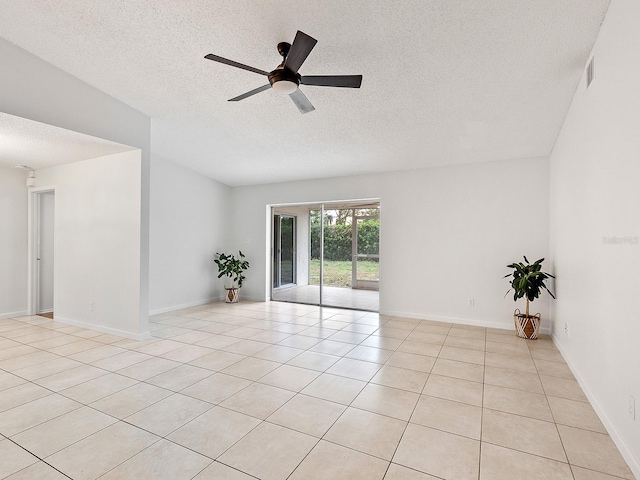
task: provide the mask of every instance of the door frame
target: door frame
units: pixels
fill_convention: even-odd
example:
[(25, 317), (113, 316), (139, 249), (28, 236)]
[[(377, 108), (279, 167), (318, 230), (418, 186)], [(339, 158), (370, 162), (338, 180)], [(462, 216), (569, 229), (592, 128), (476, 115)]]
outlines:
[[(270, 301), (278, 301), (298, 303), (323, 307), (333, 307), (336, 305), (325, 305), (325, 296), (323, 291), (324, 283), (324, 218), (327, 210), (339, 209), (366, 208), (374, 202), (380, 209), (381, 201), (380, 197), (354, 199), (314, 201), (268, 204), (266, 206), (266, 227), (265, 286), (265, 297)], [(301, 301), (274, 299), (274, 292), (279, 289), (273, 285), (275, 274), (274, 270), (276, 245), (274, 243), (275, 235), (274, 230), (276, 210), (284, 209), (288, 207), (306, 207), (310, 210), (318, 210), (320, 217), (320, 253), (318, 301)], [(360, 289), (379, 291), (380, 280), (376, 281), (360, 281)], [(308, 258), (311, 259), (311, 216), (309, 216), (309, 241), (307, 251)], [(341, 308), (359, 310), (359, 308), (346, 306), (337, 306)], [(283, 213), (287, 216), (296, 216), (289, 213)], [(351, 288), (356, 291), (359, 287)], [(379, 309), (365, 311), (379, 311)], [(379, 213), (378, 218), (382, 218)], [(309, 274), (311, 269), (309, 264)]]
[[(297, 216), (292, 214), (288, 214), (272, 213), (272, 226), (273, 230), (272, 234), (273, 250), (273, 265), (272, 290), (297, 284)], [(293, 227), (292, 234), (293, 238), (292, 277), (292, 282), (284, 284), (281, 283), (282, 249), (282, 221), (283, 217), (293, 219)]]
[[(28, 270), (27, 274), (28, 280), (27, 297), (27, 315), (37, 315), (39, 308), (40, 275), (38, 262), (40, 231), (40, 204), (41, 194), (50, 193), (54, 193), (54, 217), (55, 215), (55, 196), (56, 186), (47, 186), (45, 187), (30, 187), (28, 193), (28, 261), (27, 266)], [(54, 266), (55, 264), (55, 239), (54, 241)], [(54, 311), (55, 309), (55, 286), (54, 288)], [(54, 286), (55, 284), (55, 272), (54, 274)]]

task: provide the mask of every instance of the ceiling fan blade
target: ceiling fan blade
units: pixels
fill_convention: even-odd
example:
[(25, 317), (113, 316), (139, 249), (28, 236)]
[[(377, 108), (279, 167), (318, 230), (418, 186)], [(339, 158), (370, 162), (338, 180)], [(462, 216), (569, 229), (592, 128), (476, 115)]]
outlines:
[(296, 73), (316, 44), (317, 40), (298, 30), (285, 60), (284, 67)]
[(268, 76), (270, 73), (253, 67), (249, 66), (221, 57), (211, 54), (207, 54), (204, 58), (221, 63), (232, 66), (249, 71), (263, 75)]
[(330, 76), (301, 76), (301, 84), (307, 85), (332, 87), (360, 88), (362, 81), (362, 75), (348, 75), (334, 76), (328, 75)]
[(238, 96), (228, 100), (229, 101), (239, 101), (271, 88), (271, 84), (268, 84), (257, 88)]
[(315, 110), (314, 106), (311, 103), (308, 99), (302, 92), (299, 88), (289, 95), (301, 113), (304, 114)]

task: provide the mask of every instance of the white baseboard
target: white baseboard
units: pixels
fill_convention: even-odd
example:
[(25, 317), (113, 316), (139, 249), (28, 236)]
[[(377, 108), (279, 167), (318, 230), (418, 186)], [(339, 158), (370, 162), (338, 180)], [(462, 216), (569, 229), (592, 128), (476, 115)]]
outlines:
[(596, 397), (591, 390), (578, 369), (573, 364), (563, 350), (560, 343), (556, 342), (556, 338), (552, 334), (552, 340), (562, 355), (565, 361), (600, 419), (605, 427), (611, 438), (619, 450), (635, 477), (640, 479), (640, 458), (636, 458), (620, 436)]
[(0, 313), (0, 319), (4, 319), (16, 317), (25, 316), (26, 316), (28, 311), (25, 310), (21, 311), (4, 313)]
[(182, 304), (164, 307), (154, 309), (149, 311), (150, 316), (159, 314), (166, 313), (187, 308), (207, 304), (225, 299), (223, 295), (219, 295), (211, 298), (196, 300)]
[[(400, 317), (424, 320), (430, 320), (438, 322), (460, 324), (465, 325), (499, 329), (508, 330), (514, 330), (513, 320), (509, 316), (509, 322), (498, 322), (480, 319), (442, 316), (438, 315), (430, 315), (421, 313), (394, 311), (380, 311), (379, 314), (395, 317)], [(549, 326), (540, 328), (540, 333), (545, 334), (550, 334), (551, 330)]]
[(118, 336), (140, 341), (145, 340), (151, 337), (150, 331), (139, 333), (130, 332), (104, 326), (92, 324), (85, 322), (66, 318), (55, 315), (55, 322), (57, 322), (69, 325)]
[[(514, 330), (512, 317), (509, 317), (509, 322), (500, 322), (478, 319), (432, 315), (421, 313), (394, 311), (380, 311), (379, 314), (394, 317), (400, 317), (423, 320), (430, 320), (438, 322), (459, 324), (466, 325), (500, 329), (505, 330)], [(240, 300), (260, 302), (273, 300), (270, 298), (247, 297), (241, 296)], [(540, 327), (540, 334), (551, 334), (551, 327)], [(183, 307), (175, 307), (170, 310), (176, 310)], [(338, 307), (328, 307), (331, 308), (340, 308)], [(222, 300), (223, 298), (217, 299)]]

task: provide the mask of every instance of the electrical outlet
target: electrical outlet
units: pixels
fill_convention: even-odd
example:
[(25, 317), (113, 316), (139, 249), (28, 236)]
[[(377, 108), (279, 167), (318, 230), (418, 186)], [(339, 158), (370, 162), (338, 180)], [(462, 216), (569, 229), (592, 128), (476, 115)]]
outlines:
[(628, 410), (629, 416), (633, 419), (631, 420), (635, 420), (635, 401), (633, 396), (632, 398), (631, 394), (629, 397)]
[(94, 302), (92, 301), (93, 302), (89, 302), (89, 310), (91, 313), (94, 309)]
[(564, 326), (564, 330), (566, 335), (569, 336), (569, 328), (568, 323), (565, 322)]
[(468, 298), (468, 306), (470, 307), (474, 307), (475, 300), (473, 299), (475, 298)]

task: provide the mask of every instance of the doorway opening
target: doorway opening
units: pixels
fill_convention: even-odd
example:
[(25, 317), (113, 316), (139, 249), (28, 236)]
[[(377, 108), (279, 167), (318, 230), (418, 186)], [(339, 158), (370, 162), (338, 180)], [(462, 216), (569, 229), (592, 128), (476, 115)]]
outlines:
[(29, 314), (44, 316), (48, 318), (54, 318), (54, 274), (55, 252), (54, 230), (55, 220), (55, 190), (51, 188), (40, 188), (31, 190), (29, 198), (30, 226), (29, 245)]
[[(375, 200), (278, 207), (272, 208), (273, 227), (272, 246), (272, 300), (372, 311), (379, 311), (379, 264), (380, 202)], [(287, 276), (283, 279), (283, 272), (287, 272)], [(287, 268), (293, 269), (289, 275)]]

